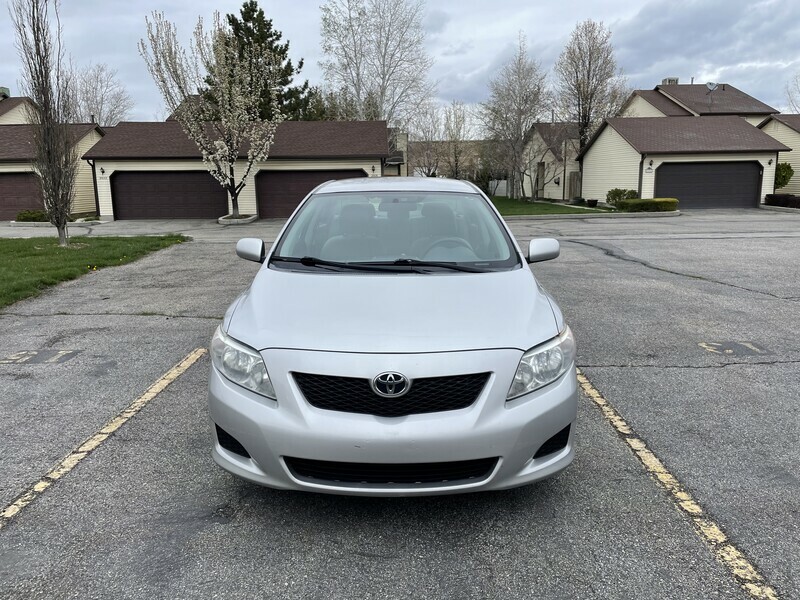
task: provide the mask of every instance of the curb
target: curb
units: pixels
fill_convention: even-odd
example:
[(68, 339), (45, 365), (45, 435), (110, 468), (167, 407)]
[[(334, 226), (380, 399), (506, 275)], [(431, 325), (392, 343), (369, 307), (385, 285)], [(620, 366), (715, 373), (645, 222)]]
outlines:
[(217, 222), (221, 225), (235, 225), (246, 224), (254, 222), (258, 217), (258, 215), (249, 215), (251, 216), (241, 217), (237, 219), (227, 219), (224, 217), (218, 217)]
[[(55, 228), (50, 222), (24, 222), (10, 221), (9, 224), (12, 227), (31, 227), (48, 228), (46, 227)], [(89, 221), (85, 222), (72, 222), (68, 223), (68, 228), (75, 227), (90, 227), (102, 224), (104, 221)]]
[(786, 207), (770, 206), (761, 204), (758, 208), (762, 210), (785, 213), (791, 213), (795, 214), (800, 215), (800, 209)]
[(624, 218), (674, 217), (681, 216), (680, 210), (666, 212), (647, 212), (625, 213), (600, 213), (578, 214), (562, 214), (540, 215), (518, 215), (502, 216), (505, 221), (544, 220), (580, 219), (603, 218), (611, 219)]

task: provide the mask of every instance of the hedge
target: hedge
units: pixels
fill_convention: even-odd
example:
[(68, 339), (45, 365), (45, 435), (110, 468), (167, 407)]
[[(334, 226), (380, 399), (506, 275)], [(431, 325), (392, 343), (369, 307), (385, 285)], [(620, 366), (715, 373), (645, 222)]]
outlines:
[(618, 210), (625, 212), (666, 212), (678, 210), (678, 200), (675, 198), (655, 198), (653, 199), (623, 199), (618, 201), (617, 206)]
[(765, 196), (765, 204), (769, 206), (774, 206), (792, 208), (800, 208), (800, 197), (788, 194), (769, 194)]
[(619, 206), (619, 202), (623, 200), (629, 200), (638, 198), (638, 191), (634, 190), (618, 188), (614, 188), (607, 191), (606, 202), (613, 206)]
[(16, 217), (16, 222), (48, 222), (49, 220), (45, 211), (41, 210), (25, 210), (18, 213)]

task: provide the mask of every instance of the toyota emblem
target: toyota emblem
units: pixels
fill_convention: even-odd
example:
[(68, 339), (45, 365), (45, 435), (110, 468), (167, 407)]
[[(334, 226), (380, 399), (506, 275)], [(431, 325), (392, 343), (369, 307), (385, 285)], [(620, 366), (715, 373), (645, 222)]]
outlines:
[(406, 394), (409, 390), (411, 386), (411, 382), (402, 374), (395, 372), (384, 372), (375, 377), (371, 382), (371, 386), (373, 390), (377, 395), (388, 398), (397, 398)]

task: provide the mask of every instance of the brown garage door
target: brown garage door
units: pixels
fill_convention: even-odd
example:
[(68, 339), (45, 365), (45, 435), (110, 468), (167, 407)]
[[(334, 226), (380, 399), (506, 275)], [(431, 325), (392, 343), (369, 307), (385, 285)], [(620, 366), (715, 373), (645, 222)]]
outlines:
[(6, 221), (15, 219), (19, 212), (25, 210), (44, 210), (41, 193), (41, 189), (36, 175), (32, 173), (1, 173), (0, 178), (0, 220)]
[(215, 218), (225, 215), (228, 210), (227, 193), (208, 172), (117, 172), (111, 175), (111, 185), (115, 219), (208, 218)]
[(704, 208), (734, 208), (755, 207), (760, 203), (761, 165), (755, 162), (721, 162), (707, 163), (666, 163), (659, 166), (656, 172), (655, 196), (675, 198), (679, 199), (679, 209)]
[(367, 176), (363, 170), (337, 170), (335, 171), (260, 171), (256, 177), (256, 189), (259, 214), (260, 218), (288, 217), (308, 193), (318, 185), (326, 181), (332, 180)]

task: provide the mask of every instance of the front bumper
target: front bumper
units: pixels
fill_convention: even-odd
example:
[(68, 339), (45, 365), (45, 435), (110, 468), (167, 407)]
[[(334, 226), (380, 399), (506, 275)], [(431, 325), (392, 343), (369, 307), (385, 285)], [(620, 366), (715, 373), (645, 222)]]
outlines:
[[(565, 447), (537, 459), (533, 456), (548, 439), (574, 423), (577, 412), (578, 388), (574, 366), (555, 383), (507, 403), (505, 397), (522, 353), (516, 350), (498, 350), (408, 355), (353, 354), (288, 350), (267, 350), (262, 353), (279, 401), (268, 400), (228, 381), (212, 365), (209, 382), (209, 408), (212, 421), (239, 442), (251, 457), (247, 458), (223, 448), (214, 434), (213, 458), (221, 467), (240, 477), (272, 488), (341, 494), (380, 496), (426, 495), (507, 489), (548, 477), (564, 469), (573, 460), (573, 426)], [(318, 409), (307, 403), (290, 373), (303, 372), (371, 379), (381, 371), (399, 371), (411, 379), (490, 371), (489, 380), (474, 404), (459, 410), (395, 417), (383, 417)], [(488, 475), (479, 479), (449, 482), (402, 484), (374, 484), (311, 480), (295, 475), (288, 467), (284, 457), (350, 463), (389, 463), (393, 464), (444, 463), (497, 457), (497, 463)]]

